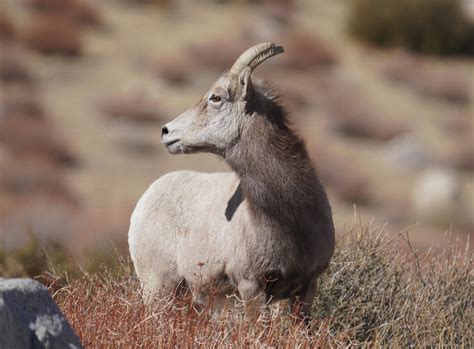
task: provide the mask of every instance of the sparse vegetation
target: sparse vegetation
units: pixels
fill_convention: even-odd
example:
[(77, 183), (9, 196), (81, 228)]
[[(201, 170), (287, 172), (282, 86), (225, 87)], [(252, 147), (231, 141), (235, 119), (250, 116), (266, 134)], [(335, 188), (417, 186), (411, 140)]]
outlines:
[(287, 53), (282, 59), (285, 66), (292, 69), (305, 70), (317, 67), (326, 67), (334, 65), (337, 61), (337, 55), (333, 49), (329, 45), (316, 35), (307, 33), (293, 33), (282, 40)]
[(64, 175), (54, 167), (38, 161), (29, 161), (25, 162), (21, 161), (9, 160), (4, 166), (0, 175), (0, 193), (23, 197), (32, 197), (36, 195), (43, 195), (46, 197), (52, 197), (59, 201), (71, 203), (77, 202), (75, 196), (67, 184)]
[(461, 139), (462, 144), (450, 155), (446, 161), (449, 166), (460, 171), (469, 172), (474, 172), (474, 153), (473, 142), (469, 134), (465, 139)]
[[(228, 69), (233, 64), (235, 60), (249, 45), (247, 40), (231, 38), (221, 39), (203, 43), (191, 45), (187, 50), (187, 54), (189, 57), (193, 57), (193, 61), (196, 66), (201, 69), (205, 69), (214, 70), (218, 72)], [(216, 46), (220, 48), (219, 50), (215, 50)]]
[(419, 255), (409, 252), (412, 248), (408, 234), (403, 232), (396, 238), (390, 237), (378, 229), (372, 230), (369, 226), (357, 225), (353, 231), (340, 239), (338, 252), (320, 286), (321, 290), (316, 299), (315, 310), (318, 317), (331, 319), (331, 327), (335, 332), (345, 331), (349, 338), (357, 343), (370, 343), (380, 345), (397, 344), (403, 347), (427, 347), (439, 345), (472, 345), (472, 335), (473, 321), (469, 314), (474, 304), (471, 285), (474, 280), (472, 254), (464, 250), (455, 242), (448, 244), (448, 248), (441, 252), (428, 251)]
[(68, 274), (72, 268), (72, 264), (67, 252), (63, 245), (56, 241), (50, 240), (45, 245), (41, 244), (35, 236), (31, 234), (27, 243), (10, 251), (0, 247), (0, 275), (3, 277), (22, 277), (26, 276), (33, 277), (46, 273), (51, 273), (51, 270), (61, 275)]
[[(47, 121), (48, 117), (41, 102), (36, 98), (29, 93), (20, 93), (17, 95), (8, 97), (8, 90), (5, 94), (6, 97), (4, 102), (5, 118), (2, 123), (5, 122), (9, 122), (12, 120), (19, 119), (19, 121), (23, 121), (27, 120), (32, 121)], [(27, 84), (34, 83), (34, 80), (29, 81), (25, 79), (24, 82)], [(45, 122), (45, 125), (48, 126), (48, 122)]]
[(58, 15), (69, 18), (79, 25), (82, 26), (91, 26), (96, 27), (102, 25), (102, 20), (100, 14), (95, 7), (91, 5), (91, 2), (83, 0), (28, 0), (27, 4), (30, 9), (39, 13), (51, 15)]
[[(12, 278), (17, 277), (26, 277), (37, 278), (43, 283), (49, 286), (54, 282), (56, 286), (60, 284), (64, 286), (68, 283), (79, 280), (89, 274), (115, 276), (123, 274), (124, 264), (124, 259), (122, 256), (126, 250), (118, 248), (114, 245), (108, 246), (101, 245), (94, 248), (91, 247), (84, 251), (84, 258), (78, 259), (76, 250), (75, 254), (62, 242), (53, 238), (41, 241), (32, 233), (30, 233), (27, 242), (20, 246), (8, 249), (0, 244), (0, 276)], [(130, 270), (127, 274), (131, 274)]]
[(349, 17), (349, 30), (354, 36), (377, 46), (401, 46), (413, 51), (435, 54), (459, 54), (474, 55), (474, 24), (467, 19), (464, 13), (461, 0), (401, 0), (397, 1), (387, 0), (353, 0)]
[(3, 41), (9, 41), (15, 38), (15, 29), (13, 25), (13, 24), (8, 16), (0, 10), (0, 43)]
[(163, 120), (162, 112), (158, 102), (153, 98), (147, 95), (147, 92), (133, 92), (110, 97), (103, 102), (101, 108), (104, 115), (111, 119), (116, 120), (133, 123), (141, 123), (150, 124), (159, 122)]
[(411, 89), (416, 93), (422, 96), (462, 105), (468, 105), (471, 100), (471, 91), (469, 78), (465, 71), (456, 67), (443, 66), (435, 67), (430, 67), (424, 58), (406, 53), (398, 53), (391, 56), (383, 65), (382, 72), (386, 78), (390, 80), (405, 86)]
[(318, 165), (318, 172), (324, 185), (327, 185), (339, 199), (349, 203), (355, 203), (361, 206), (372, 203), (377, 198), (374, 198), (373, 191), (368, 178), (358, 167), (351, 165), (347, 157), (342, 157), (336, 153), (326, 149), (322, 146), (317, 146), (312, 151)]
[(192, 307), (189, 297), (163, 301), (155, 313), (147, 312), (140, 299), (139, 284), (133, 276), (129, 262), (119, 258), (118, 269), (107, 268), (93, 274), (84, 271), (81, 277), (59, 289), (56, 282), (51, 288), (58, 303), (85, 346), (91, 345), (121, 347), (134, 346), (178, 347), (213, 346), (271, 346), (275, 347), (298, 346), (316, 347), (362, 345), (413, 347), (446, 346), (473, 346), (473, 324), (471, 313), (474, 301), (471, 286), (474, 280), (472, 253), (465, 251), (455, 241), (443, 252), (428, 252), (418, 255), (409, 252), (411, 247), (407, 235), (402, 234), (400, 238), (393, 238), (381, 230), (358, 223), (347, 233), (339, 237), (338, 248), (329, 270), (321, 280), (313, 312), (314, 319), (308, 330), (292, 320), (283, 304), (273, 307), (270, 315), (255, 322), (245, 318), (240, 311), (229, 309), (214, 315), (208, 312), (198, 315)]
[(69, 57), (76, 57), (82, 55), (82, 44), (81, 29), (75, 22), (68, 18), (58, 15), (45, 15), (36, 17), (35, 16), (34, 20), (26, 30), (24, 34), (24, 40), (27, 46), (32, 49), (46, 55), (57, 55)]
[(409, 127), (399, 120), (397, 115), (389, 115), (392, 117), (381, 117), (381, 112), (374, 101), (369, 98), (360, 88), (357, 83), (348, 79), (321, 78), (317, 83), (318, 93), (321, 99), (321, 104), (326, 111), (331, 116), (330, 120), (333, 130), (345, 137), (355, 139), (382, 142), (386, 142), (408, 131)]
[(177, 85), (183, 85), (189, 83), (191, 78), (193, 74), (197, 69), (196, 65), (193, 59), (187, 58), (187, 56), (179, 56), (181, 57), (170, 59), (158, 59), (154, 62), (153, 67), (153, 72), (160, 78), (172, 84)]
[(0, 57), (0, 83), (5, 84), (15, 83), (19, 84), (32, 85), (34, 82), (34, 78), (28, 68), (21, 59), (18, 55), (10, 54), (10, 55), (2, 53)]
[(66, 142), (55, 131), (49, 123), (42, 120), (38, 120), (18, 117), (11, 118), (0, 124), (0, 143), (4, 145), (6, 149), (19, 158), (29, 158), (40, 159), (46, 162), (66, 166), (70, 166), (76, 164), (76, 159)]

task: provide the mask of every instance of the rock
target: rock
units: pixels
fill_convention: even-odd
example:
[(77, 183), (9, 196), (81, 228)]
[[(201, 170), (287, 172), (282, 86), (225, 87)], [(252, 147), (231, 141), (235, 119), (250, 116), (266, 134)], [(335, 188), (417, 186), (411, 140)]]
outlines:
[(25, 348), (29, 348), (34, 346), (34, 344), (38, 345), (38, 341), (34, 341), (35, 337), (32, 337), (32, 331), (26, 326), (25, 326), (16, 320), (14, 315), (7, 307), (3, 298), (0, 298), (0, 326), (2, 335), (0, 339), (0, 347), (5, 348), (10, 347)]
[(416, 172), (424, 169), (430, 166), (433, 161), (425, 146), (416, 138), (412, 135), (406, 134), (395, 138), (386, 144), (382, 151), (382, 155), (385, 161), (390, 164), (393, 165), (403, 172)]
[(78, 338), (49, 294), (47, 289), (39, 283), (31, 279), (8, 279), (0, 278), (0, 348), (82, 348)]
[(461, 185), (455, 173), (444, 169), (429, 169), (422, 173), (417, 180), (412, 195), (413, 208), (417, 217), (425, 221), (442, 225), (451, 224), (455, 222), (463, 210), (462, 203), (462, 194)]

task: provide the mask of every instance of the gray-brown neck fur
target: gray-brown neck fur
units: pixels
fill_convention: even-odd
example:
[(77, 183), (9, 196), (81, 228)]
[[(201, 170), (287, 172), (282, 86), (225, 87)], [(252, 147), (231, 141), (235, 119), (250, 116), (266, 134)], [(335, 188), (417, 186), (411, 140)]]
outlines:
[(246, 106), (246, 118), (242, 128), (240, 140), (230, 149), (226, 152), (225, 157), (227, 161), (240, 178), (243, 198), (247, 200), (255, 215), (268, 217), (279, 223), (280, 227), (301, 230), (307, 222), (312, 221), (311, 215), (316, 215), (315, 219), (326, 222), (332, 218), (326, 195), (320, 184), (305, 148), (304, 142), (289, 128), (283, 108), (273, 99), (269, 98), (262, 92), (254, 91)]

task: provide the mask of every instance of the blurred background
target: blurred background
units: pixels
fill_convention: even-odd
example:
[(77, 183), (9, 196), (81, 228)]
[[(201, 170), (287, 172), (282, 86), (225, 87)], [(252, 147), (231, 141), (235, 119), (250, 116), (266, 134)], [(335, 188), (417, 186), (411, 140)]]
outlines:
[(34, 261), (29, 268), (38, 268), (47, 248), (51, 257), (59, 250), (74, 258), (107, 259), (102, 252), (114, 245), (118, 251), (127, 251), (128, 220), (137, 200), (153, 180), (172, 170), (228, 171), (226, 163), (209, 154), (170, 156), (160, 144), (160, 127), (194, 104), (247, 47), (263, 41), (273, 41), (284, 46), (286, 53), (267, 62), (255, 74), (274, 83), (280, 91), (296, 131), (306, 140), (307, 148), (328, 191), (338, 232), (353, 223), (355, 208), (363, 221), (371, 220), (395, 234), (408, 228), (412, 242), (419, 248), (441, 245), (447, 231), (464, 241), (474, 232), (474, 1), (470, 0), (262, 0), (258, 1), (110, 0), (0, 0), (0, 251), (0, 273), (24, 274), (23, 266), (12, 267), (12, 257)]

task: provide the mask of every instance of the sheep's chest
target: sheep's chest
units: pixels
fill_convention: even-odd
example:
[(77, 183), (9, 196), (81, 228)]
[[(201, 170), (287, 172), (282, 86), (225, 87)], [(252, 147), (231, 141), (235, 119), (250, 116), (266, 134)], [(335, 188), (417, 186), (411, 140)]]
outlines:
[(257, 280), (261, 291), (264, 291), (268, 297), (275, 300), (288, 298), (299, 292), (309, 277), (305, 261), (303, 257), (304, 251), (301, 251), (299, 245), (290, 239), (280, 239), (274, 234), (269, 238), (265, 238), (264, 233), (255, 239), (251, 239), (247, 241), (247, 245), (245, 262), (240, 265), (243, 278), (252, 278)]

